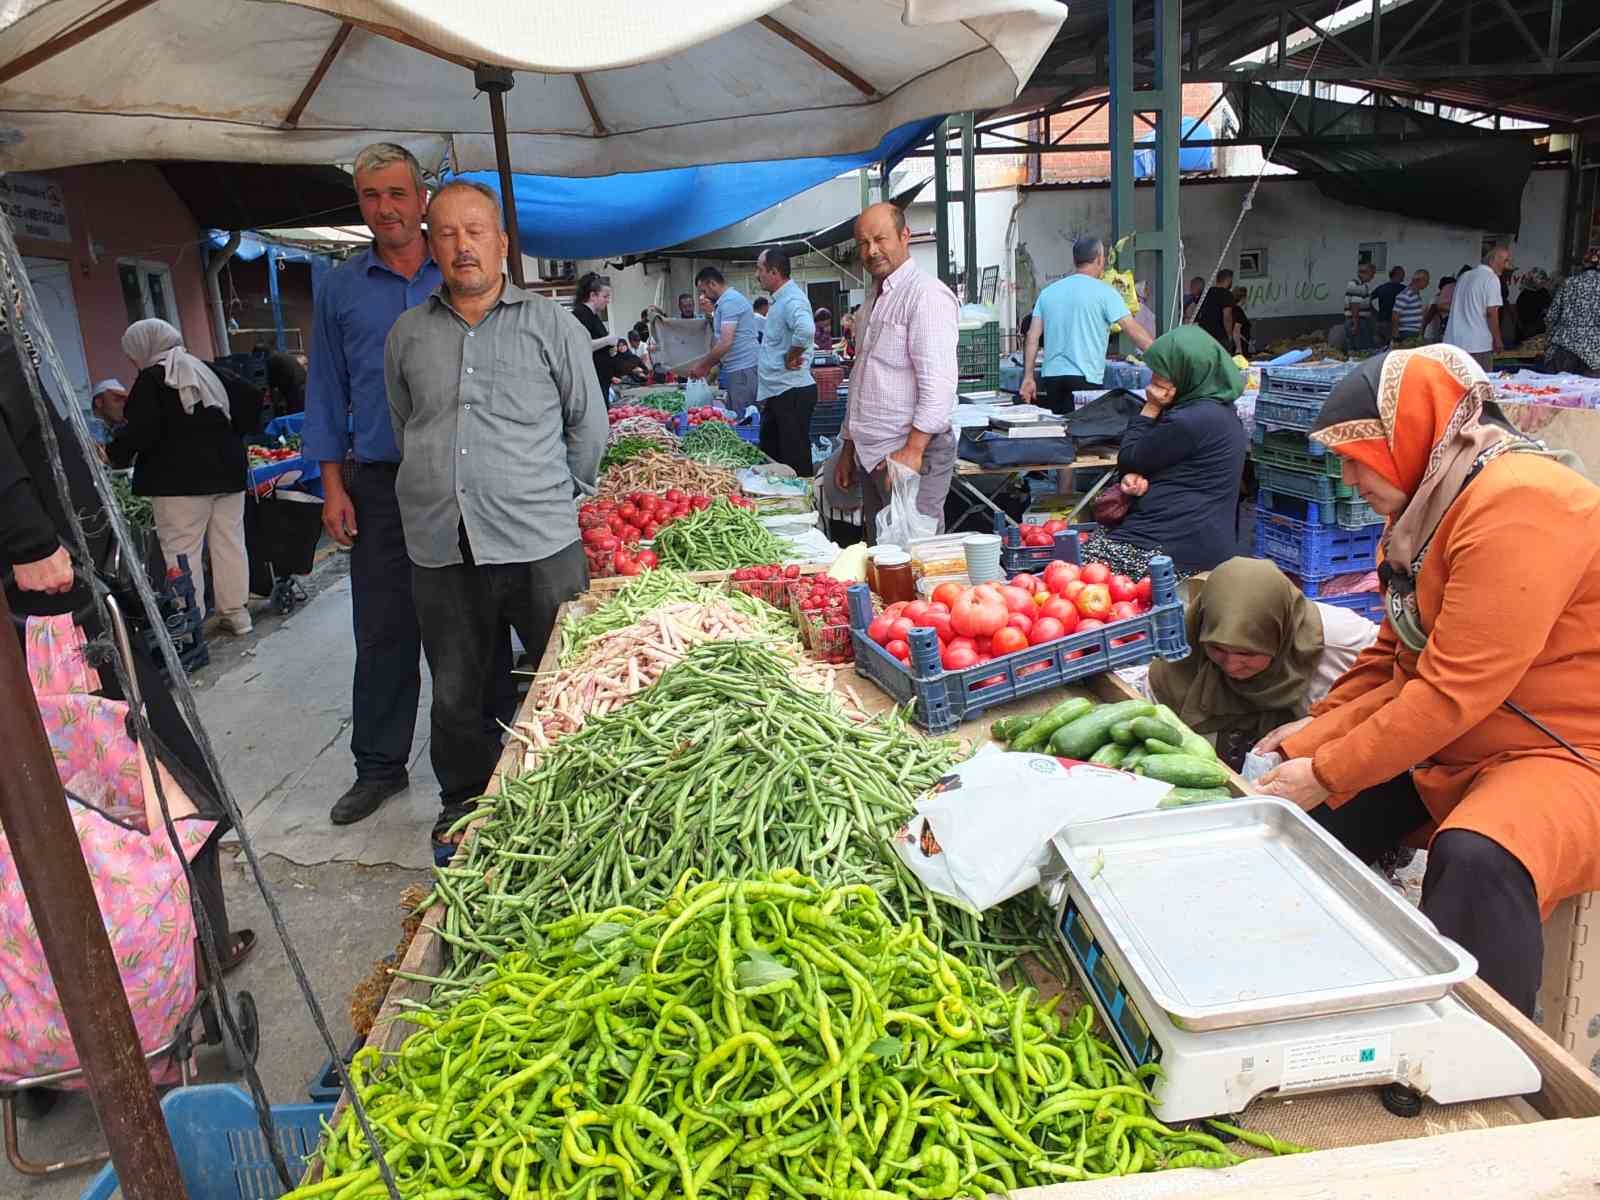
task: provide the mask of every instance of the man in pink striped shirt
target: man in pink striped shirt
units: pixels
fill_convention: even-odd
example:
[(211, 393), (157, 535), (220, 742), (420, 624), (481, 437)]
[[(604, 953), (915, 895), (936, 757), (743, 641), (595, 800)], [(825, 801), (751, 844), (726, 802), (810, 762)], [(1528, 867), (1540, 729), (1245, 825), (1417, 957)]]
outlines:
[(868, 207), (855, 222), (855, 237), (864, 263), (876, 282), (856, 323), (858, 350), (852, 370), (849, 401), (835, 473), (836, 485), (847, 492), (859, 477), (863, 504), (863, 528), (868, 544), (876, 542), (877, 513), (888, 504), (890, 489), (887, 464), (891, 460), (921, 475), (917, 509), (943, 524), (944, 503), (953, 479), (957, 443), (951, 422), (957, 399), (958, 300), (941, 280), (923, 273), (910, 258), (910, 235), (901, 209), (888, 202)]

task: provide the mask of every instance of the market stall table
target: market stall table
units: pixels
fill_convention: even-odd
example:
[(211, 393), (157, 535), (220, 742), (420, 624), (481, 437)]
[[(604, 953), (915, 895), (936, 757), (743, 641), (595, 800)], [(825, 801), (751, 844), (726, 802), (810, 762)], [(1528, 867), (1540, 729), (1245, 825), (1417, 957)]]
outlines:
[(980, 488), (970, 481), (978, 477), (997, 478), (1001, 480), (995, 491), (1002, 490), (1014, 481), (1034, 472), (1064, 472), (1069, 490), (1072, 473), (1078, 470), (1095, 470), (1103, 472), (1081, 501), (1079, 508), (1110, 483), (1115, 474), (1117, 462), (1116, 455), (1083, 455), (1067, 463), (1034, 463), (1005, 466), (988, 466), (963, 459), (957, 460), (952, 486), (970, 500), (968, 507), (953, 521), (947, 523), (950, 528), (959, 528), (962, 522), (984, 507), (1003, 515), (1003, 510)]
[[(1600, 1084), (1537, 1028), (1475, 978), (1457, 987), (1456, 996), (1528, 1054), (1540, 1068), (1544, 1084), (1533, 1096), (1444, 1106), (1425, 1101), (1419, 1119), (1397, 1118), (1382, 1108), (1372, 1087), (1282, 1099), (1266, 1094), (1251, 1104), (1243, 1118), (1253, 1130), (1322, 1148), (1316, 1155), (1257, 1160), (1222, 1171), (1189, 1170), (1020, 1190), (1015, 1195), (1029, 1197), (1134, 1197), (1156, 1200), (1234, 1195), (1364, 1197), (1405, 1193), (1410, 1186), (1448, 1189), (1454, 1200), (1507, 1196), (1506, 1181), (1514, 1172), (1518, 1197), (1590, 1197), (1600, 1160)], [(996, 716), (1041, 712), (1070, 694), (1085, 695), (1104, 701), (1129, 699), (1132, 689), (1113, 674), (1056, 692), (1041, 693), (988, 712), (956, 729), (956, 735), (977, 746)], [(406, 1005), (427, 1002), (430, 985), (423, 980), (395, 977), (368, 1042), (386, 1053), (395, 1050), (414, 1027), (403, 1020)], [(429, 910), (399, 969), (402, 975), (436, 976), (442, 967), (444, 943), (435, 930), (444, 917), (442, 905)], [(870, 713), (887, 711), (891, 700), (845, 667), (835, 679)], [(1036, 963), (1027, 962), (1029, 979), (1047, 995), (1064, 993), (1074, 1007), (1083, 1001), (1075, 981), (1055, 980)], [(501, 758), (499, 774), (515, 774), (522, 766), (523, 746), (513, 740)], [(540, 673), (554, 671), (560, 658), (560, 621), (539, 665)], [(564, 605), (561, 616), (592, 606), (593, 593)], [(530, 697), (519, 717), (531, 718), (535, 705)], [(1246, 787), (1235, 774), (1231, 788), (1242, 795)]]

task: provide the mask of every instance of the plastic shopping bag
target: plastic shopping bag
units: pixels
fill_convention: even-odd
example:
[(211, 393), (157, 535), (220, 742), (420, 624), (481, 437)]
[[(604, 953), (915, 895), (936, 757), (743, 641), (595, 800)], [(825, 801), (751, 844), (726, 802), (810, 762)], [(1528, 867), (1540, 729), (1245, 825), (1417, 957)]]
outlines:
[(690, 378), (685, 384), (685, 400), (686, 408), (704, 407), (713, 405), (715, 393), (706, 380)]
[(917, 508), (921, 476), (893, 459), (885, 459), (885, 466), (890, 484), (890, 503), (878, 513), (876, 545), (892, 544), (907, 548), (914, 541), (936, 535), (939, 523), (937, 517), (924, 515)]

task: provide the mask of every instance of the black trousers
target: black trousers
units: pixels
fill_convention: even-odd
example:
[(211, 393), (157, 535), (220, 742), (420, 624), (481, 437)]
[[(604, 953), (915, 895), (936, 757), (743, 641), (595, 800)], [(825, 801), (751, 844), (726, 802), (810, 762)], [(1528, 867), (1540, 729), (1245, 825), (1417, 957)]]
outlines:
[[(1466, 829), (1445, 829), (1433, 837), (1422, 888), (1422, 910), (1444, 935), (1457, 941), (1478, 959), (1480, 977), (1531, 1019), (1542, 974), (1543, 939), (1539, 903), (1532, 878), (1521, 862), (1492, 839)], [(1432, 821), (1408, 773), (1360, 793), (1335, 811), (1322, 804), (1309, 814), (1363, 862), (1371, 861)]]
[(1070, 415), (1075, 409), (1075, 392), (1097, 390), (1099, 386), (1078, 375), (1039, 376), (1041, 387), (1038, 403), (1059, 415)]
[(398, 463), (358, 463), (345, 471), (346, 487), (354, 505), (358, 532), (351, 549), (352, 613), (356, 648), (352, 708), (352, 750), (359, 780), (398, 780), (406, 778), (421, 689), (420, 653), (421, 641), (412, 593), (412, 571), (405, 544), (400, 510), (395, 491)]
[(412, 580), (423, 646), (432, 676), (433, 694), (430, 719), (430, 753), (443, 805), (463, 803), (483, 794), (501, 752), (502, 733), (492, 719), (498, 687), (497, 644), (504, 640), (507, 626), (514, 628), (530, 656), (539, 657), (550, 638), (560, 604), (587, 590), (589, 578), (581, 543), (575, 542), (550, 557), (531, 563), (477, 565), (465, 563), (439, 568), (412, 567)]
[(764, 402), (760, 428), (759, 447), (768, 457), (793, 469), (800, 478), (811, 478), (814, 472), (809, 431), (810, 422), (818, 397), (818, 387), (811, 385), (806, 387), (790, 389), (767, 398)]

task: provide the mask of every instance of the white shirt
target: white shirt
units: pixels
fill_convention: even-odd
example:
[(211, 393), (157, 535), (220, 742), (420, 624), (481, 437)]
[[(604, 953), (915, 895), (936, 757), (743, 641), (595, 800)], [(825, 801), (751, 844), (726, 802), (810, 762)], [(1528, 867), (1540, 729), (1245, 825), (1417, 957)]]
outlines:
[(1450, 317), (1442, 340), (1474, 355), (1493, 351), (1494, 340), (1488, 324), (1487, 309), (1500, 307), (1502, 303), (1501, 281), (1488, 266), (1481, 264), (1456, 281)]
[(1376, 641), (1380, 627), (1360, 614), (1346, 608), (1314, 602), (1314, 606), (1323, 623), (1324, 650), (1310, 681), (1306, 701), (1308, 707), (1313, 706), (1327, 695), (1339, 678), (1350, 669), (1361, 652)]

